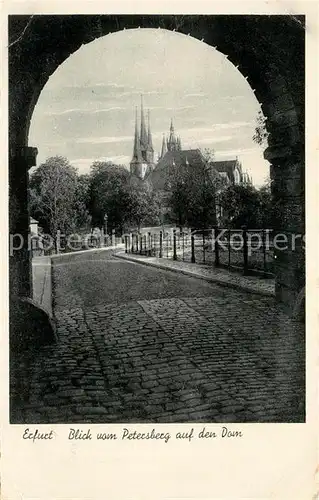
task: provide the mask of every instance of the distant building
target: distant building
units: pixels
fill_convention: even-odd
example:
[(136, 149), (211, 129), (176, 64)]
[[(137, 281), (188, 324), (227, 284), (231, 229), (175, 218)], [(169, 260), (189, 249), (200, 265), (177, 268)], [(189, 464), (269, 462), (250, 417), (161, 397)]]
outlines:
[(214, 169), (227, 179), (230, 184), (238, 185), (239, 184), (252, 184), (251, 178), (249, 176), (247, 172), (243, 172), (242, 166), (237, 157), (233, 160), (215, 161), (211, 162)]
[[(168, 137), (163, 134), (161, 150), (159, 154), (157, 163), (155, 163), (149, 112), (148, 113), (148, 131), (146, 128), (143, 105), (143, 100), (141, 100), (141, 110), (140, 127), (138, 124), (138, 115), (136, 110), (133, 154), (130, 166), (130, 171), (133, 176), (162, 194), (164, 201), (170, 190), (170, 185), (169, 174), (172, 167), (180, 169), (188, 165), (195, 167), (202, 166), (207, 163), (200, 149), (190, 149), (186, 150), (182, 149), (181, 138), (175, 132), (175, 130), (172, 119), (170, 126)], [(210, 162), (210, 167), (219, 175), (226, 180), (227, 185), (235, 185), (252, 184), (251, 179), (247, 173), (243, 171), (242, 166), (237, 157), (233, 160), (215, 161)]]
[(130, 173), (143, 180), (147, 174), (149, 174), (153, 169), (155, 165), (154, 160), (154, 151), (152, 142), (152, 138), (150, 122), (150, 114), (148, 110), (148, 131), (146, 128), (143, 105), (143, 100), (141, 100), (141, 109), (140, 130), (138, 124), (137, 108), (136, 107), (135, 128), (133, 154), (130, 164)]
[[(194, 167), (204, 165), (206, 161), (201, 152), (200, 149), (191, 149), (189, 150), (172, 150), (168, 151), (162, 156), (160, 158), (157, 164), (150, 174), (148, 175), (147, 180), (152, 183), (154, 189), (163, 190), (169, 189), (168, 183), (168, 174), (171, 167), (183, 168), (183, 166), (190, 165)], [(210, 166), (222, 177), (226, 180), (227, 184), (231, 184), (235, 185), (242, 184), (252, 184), (249, 175), (242, 170), (242, 166), (237, 157), (235, 160), (215, 161), (210, 162)]]

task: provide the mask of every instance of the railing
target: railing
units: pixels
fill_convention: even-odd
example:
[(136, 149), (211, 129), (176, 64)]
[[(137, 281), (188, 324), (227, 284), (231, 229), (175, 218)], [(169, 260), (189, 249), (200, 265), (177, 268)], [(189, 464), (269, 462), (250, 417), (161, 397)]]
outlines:
[(116, 237), (113, 230), (111, 235), (86, 235), (82, 237), (78, 235), (75, 239), (72, 235), (68, 237), (60, 235), (58, 243), (58, 250), (52, 238), (50, 239), (40, 236), (33, 236), (31, 240), (32, 244), (32, 257), (38, 256), (51, 255), (58, 253), (68, 253), (76, 251), (87, 250), (97, 248), (101, 248), (120, 245), (124, 241), (123, 237)]
[(142, 255), (176, 260), (181, 261), (226, 268), (232, 271), (240, 271), (246, 274), (257, 274), (266, 277), (272, 277), (274, 264), (272, 237), (272, 229), (234, 229), (214, 228), (205, 230), (197, 230), (190, 232), (180, 232), (175, 230), (171, 232), (147, 233), (148, 234), (133, 233), (124, 236), (125, 252)]

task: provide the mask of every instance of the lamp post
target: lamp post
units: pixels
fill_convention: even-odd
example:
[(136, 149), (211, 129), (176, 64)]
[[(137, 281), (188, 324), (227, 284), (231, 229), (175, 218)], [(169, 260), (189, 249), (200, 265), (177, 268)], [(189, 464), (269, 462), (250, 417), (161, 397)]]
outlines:
[(108, 217), (106, 213), (104, 216), (104, 220), (104, 245), (107, 245), (107, 227)]

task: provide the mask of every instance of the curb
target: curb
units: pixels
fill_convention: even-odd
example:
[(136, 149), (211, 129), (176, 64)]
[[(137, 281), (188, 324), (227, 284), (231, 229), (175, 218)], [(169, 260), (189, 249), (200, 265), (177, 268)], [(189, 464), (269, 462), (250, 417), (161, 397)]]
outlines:
[(245, 291), (249, 293), (256, 294), (268, 297), (275, 297), (275, 293), (264, 290), (256, 289), (251, 288), (247, 285), (228, 282), (223, 281), (216, 277), (215, 278), (203, 276), (197, 274), (190, 271), (174, 268), (169, 267), (157, 263), (141, 261), (136, 259), (133, 259), (124, 255), (114, 254), (114, 257), (124, 260), (159, 269), (174, 272), (202, 280), (213, 283), (216, 283), (227, 288), (239, 289)]
[(124, 246), (121, 248), (122, 244), (118, 244), (120, 245), (105, 247), (95, 248), (84, 250), (82, 250), (71, 252), (62, 253), (50, 255), (49, 257), (54, 260), (72, 255), (86, 254), (91, 253), (98, 253), (104, 251), (112, 251), (116, 249), (123, 250)]

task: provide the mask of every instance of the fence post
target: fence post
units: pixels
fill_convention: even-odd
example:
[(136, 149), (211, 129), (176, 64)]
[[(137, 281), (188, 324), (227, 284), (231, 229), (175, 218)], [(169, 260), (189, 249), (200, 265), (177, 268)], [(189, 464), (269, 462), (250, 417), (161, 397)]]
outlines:
[(152, 233), (148, 232), (147, 241), (147, 253), (150, 257), (151, 253), (151, 234)]
[(176, 231), (174, 228), (173, 233), (173, 260), (177, 261), (176, 245)]
[(230, 270), (231, 264), (231, 229), (229, 229), (228, 232), (228, 267)]
[(243, 255), (244, 265), (243, 274), (246, 275), (248, 274), (248, 251), (247, 232), (247, 226), (243, 225), (245, 226), (242, 226), (243, 234)]
[(265, 229), (262, 229), (262, 237), (263, 255), (263, 272), (265, 277), (267, 275), (267, 271), (266, 254), (266, 242), (265, 233)]
[(182, 234), (182, 248), (183, 262), (184, 260), (184, 250), (185, 246), (184, 239), (184, 231)]
[(160, 243), (159, 252), (159, 258), (162, 258), (162, 253), (163, 247), (162, 249), (163, 243), (163, 233), (164, 232), (160, 231), (160, 240), (159, 245)]
[(194, 263), (195, 263), (195, 241), (193, 233), (191, 236), (191, 262)]
[(140, 233), (139, 238), (139, 253), (142, 254), (143, 241), (142, 236)]
[(220, 262), (219, 255), (219, 245), (218, 240), (219, 230), (216, 226), (213, 230), (214, 232), (214, 243), (215, 261), (215, 267), (219, 267)]

